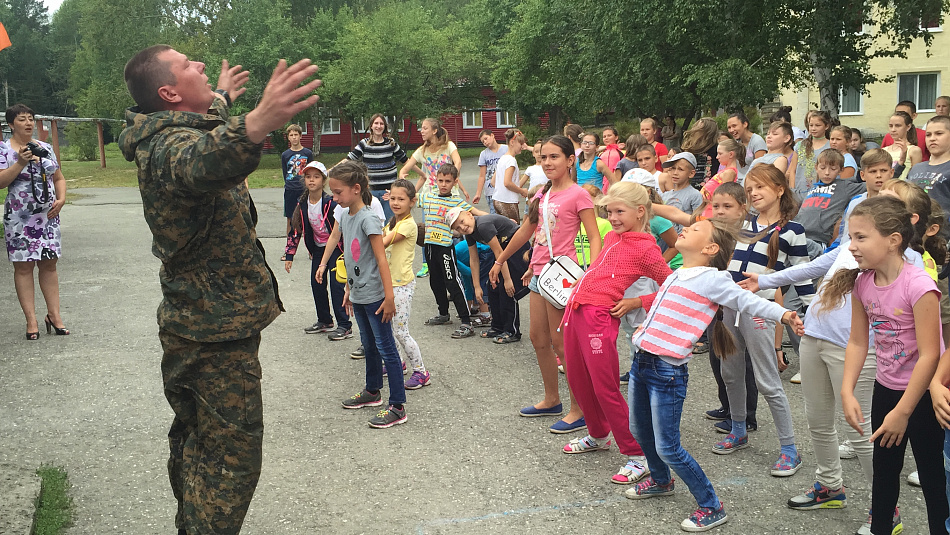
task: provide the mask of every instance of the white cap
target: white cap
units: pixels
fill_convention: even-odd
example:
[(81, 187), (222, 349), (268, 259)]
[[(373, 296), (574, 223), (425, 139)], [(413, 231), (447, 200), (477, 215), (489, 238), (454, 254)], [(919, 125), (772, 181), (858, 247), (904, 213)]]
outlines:
[(446, 224), (450, 227), (454, 224), (460, 215), (464, 210), (460, 207), (457, 206), (450, 209), (447, 213), (444, 219)]
[(674, 162), (681, 160), (685, 160), (695, 169), (697, 166), (697, 162), (695, 156), (691, 153), (686, 151), (682, 151), (677, 153), (661, 165), (665, 169), (671, 167), (676, 163)]
[(326, 178), (327, 174), (327, 169), (324, 164), (316, 160), (315, 160), (308, 163), (305, 167), (301, 174), (307, 170), (305, 169), (313, 168), (319, 170)]
[(623, 175), (622, 181), (638, 183), (646, 187), (657, 189), (658, 187), (658, 183), (654, 175), (645, 169), (639, 168), (634, 168)]

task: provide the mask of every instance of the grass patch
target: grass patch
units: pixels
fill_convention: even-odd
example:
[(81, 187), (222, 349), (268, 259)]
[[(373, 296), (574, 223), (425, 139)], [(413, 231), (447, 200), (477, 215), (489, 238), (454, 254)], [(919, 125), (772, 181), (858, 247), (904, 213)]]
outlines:
[(68, 494), (69, 484), (65, 468), (45, 465), (36, 471), (41, 480), (41, 490), (36, 503), (36, 511), (34, 519), (34, 535), (58, 535), (64, 532), (66, 527), (71, 523), (73, 506), (72, 501)]

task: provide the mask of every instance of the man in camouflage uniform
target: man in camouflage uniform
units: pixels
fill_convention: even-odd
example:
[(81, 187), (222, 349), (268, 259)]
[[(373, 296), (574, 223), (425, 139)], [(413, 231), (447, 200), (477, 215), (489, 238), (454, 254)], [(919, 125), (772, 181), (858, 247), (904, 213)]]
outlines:
[(125, 79), (137, 106), (126, 111), (127, 126), (118, 139), (125, 158), (136, 162), (145, 218), (153, 234), (153, 253), (163, 262), (159, 275), (164, 298), (158, 309), (159, 336), (163, 349), (162, 369), (165, 394), (176, 416), (169, 432), (169, 477), (179, 507), (175, 522), (180, 535), (238, 534), (261, 473), (263, 419), (258, 352), (262, 331), (282, 310), (273, 273), (267, 265), (255, 231), (257, 215), (244, 179), (258, 166), (264, 137), (317, 100), (309, 95), (320, 83), (315, 80), (301, 87), (301, 82), (317, 71), (306, 59), (288, 68), (281, 60), (256, 109), (242, 116), (229, 116), (230, 97), (242, 95), (249, 73), (223, 63), (217, 92), (208, 85), (203, 63), (192, 61), (164, 44), (140, 51), (126, 66)]

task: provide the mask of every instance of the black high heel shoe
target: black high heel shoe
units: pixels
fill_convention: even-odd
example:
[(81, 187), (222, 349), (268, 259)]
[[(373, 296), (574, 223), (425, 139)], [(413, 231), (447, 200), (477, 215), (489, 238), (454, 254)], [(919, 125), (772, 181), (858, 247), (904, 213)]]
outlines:
[(69, 335), (70, 332), (65, 326), (61, 328), (54, 326), (48, 313), (45, 318), (46, 329), (48, 336), (54, 330), (56, 335)]
[(27, 332), (26, 335), (26, 339), (32, 341), (38, 340), (39, 336), (39, 331), (35, 332)]

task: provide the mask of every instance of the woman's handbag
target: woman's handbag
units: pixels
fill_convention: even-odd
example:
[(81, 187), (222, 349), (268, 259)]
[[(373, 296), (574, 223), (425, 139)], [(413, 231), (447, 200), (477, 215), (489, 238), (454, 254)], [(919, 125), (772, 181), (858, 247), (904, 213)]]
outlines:
[(573, 259), (566, 255), (554, 256), (548, 218), (548, 199), (550, 192), (545, 195), (542, 212), (543, 226), (546, 234), (548, 247), (550, 252), (551, 260), (542, 270), (538, 276), (538, 284), (539, 294), (557, 309), (564, 309), (569, 299), (573, 286), (577, 280), (583, 276), (584, 272)]

